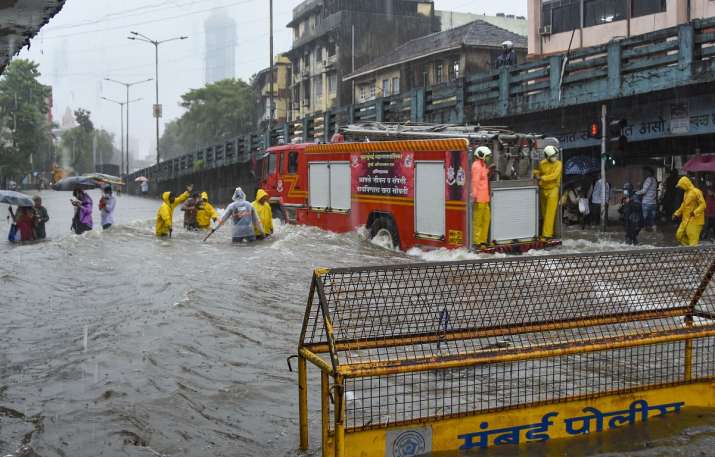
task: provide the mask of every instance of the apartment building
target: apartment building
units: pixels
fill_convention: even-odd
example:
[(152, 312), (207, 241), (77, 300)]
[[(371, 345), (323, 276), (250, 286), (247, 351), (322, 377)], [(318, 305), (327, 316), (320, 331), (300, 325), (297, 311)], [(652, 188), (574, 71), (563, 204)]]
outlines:
[(433, 0), (306, 0), (293, 10), (293, 17), (288, 26), (293, 29), (293, 47), (287, 54), (292, 64), (291, 99), (292, 118), (296, 119), (352, 103), (352, 91), (349, 84), (346, 88), (342, 82), (345, 75), (414, 38), (439, 31), (439, 19), (435, 16)]
[(524, 62), (527, 51), (527, 38), (482, 20), (476, 20), (456, 28), (414, 39), (379, 57), (344, 78), (345, 83), (354, 82), (356, 103), (366, 102), (376, 98), (397, 95), (418, 88), (426, 88), (454, 81), (466, 75), (487, 71), (496, 68), (497, 58), (503, 51), (501, 44), (506, 41), (512, 41), (517, 57), (517, 62)]
[[(274, 58), (273, 77), (273, 100), (274, 108), (273, 119), (274, 123), (280, 123), (292, 120), (290, 117), (290, 100), (291, 92), (290, 88), (292, 71), (292, 66), (289, 58), (284, 55), (279, 55)], [(256, 75), (253, 82), (258, 97), (257, 104), (258, 109), (256, 125), (263, 126), (268, 121), (270, 110), (270, 68), (265, 68)]]
[(566, 52), (570, 49), (578, 49), (607, 43), (613, 39), (626, 38), (686, 23), (694, 19), (715, 16), (715, 2), (711, 0), (528, 0), (529, 29), (528, 38), (529, 57), (535, 57)]

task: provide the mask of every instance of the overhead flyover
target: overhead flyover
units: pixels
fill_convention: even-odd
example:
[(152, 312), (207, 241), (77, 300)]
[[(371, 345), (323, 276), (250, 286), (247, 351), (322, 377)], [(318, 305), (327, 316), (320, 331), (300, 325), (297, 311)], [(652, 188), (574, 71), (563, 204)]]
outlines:
[(0, 72), (3, 72), (12, 57), (18, 53), (24, 46), (28, 45), (30, 41), (49, 20), (57, 14), (65, 4), (66, 0), (0, 0)]

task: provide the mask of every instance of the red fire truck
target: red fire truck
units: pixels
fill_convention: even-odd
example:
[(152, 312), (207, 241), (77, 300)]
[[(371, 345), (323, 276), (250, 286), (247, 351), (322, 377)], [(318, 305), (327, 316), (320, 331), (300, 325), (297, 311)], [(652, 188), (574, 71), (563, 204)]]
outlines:
[(289, 222), (314, 226), (334, 232), (348, 232), (365, 225), (371, 237), (404, 250), (417, 246), (425, 249), (472, 247), (470, 176), (472, 152), (477, 146), (486, 145), (492, 149), (494, 160), (491, 185), (492, 197), (492, 216), (488, 252), (516, 252), (558, 245), (560, 240), (540, 240), (538, 185), (532, 178), (533, 168), (547, 142), (535, 135), (519, 134), (501, 129), (453, 126), (371, 124), (346, 127), (342, 133), (349, 141), (326, 144), (285, 144), (268, 149), (260, 185), (271, 195), (271, 201)]

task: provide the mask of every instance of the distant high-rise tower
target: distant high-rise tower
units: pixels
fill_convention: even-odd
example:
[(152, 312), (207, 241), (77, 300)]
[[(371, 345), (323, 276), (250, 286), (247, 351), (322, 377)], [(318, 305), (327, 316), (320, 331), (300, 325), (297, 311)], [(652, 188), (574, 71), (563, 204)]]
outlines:
[(206, 84), (225, 79), (234, 78), (235, 74), (237, 38), (237, 29), (236, 22), (224, 12), (218, 11), (212, 14), (205, 22), (206, 51), (205, 56), (205, 72)]

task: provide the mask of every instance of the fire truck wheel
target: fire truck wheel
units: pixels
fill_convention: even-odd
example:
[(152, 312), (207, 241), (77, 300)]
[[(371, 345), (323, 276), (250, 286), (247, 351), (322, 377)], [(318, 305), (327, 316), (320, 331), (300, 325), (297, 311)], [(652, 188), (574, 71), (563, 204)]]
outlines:
[(370, 238), (374, 240), (378, 240), (386, 245), (391, 246), (394, 248), (399, 248), (399, 238), (396, 225), (391, 218), (385, 217), (380, 217), (373, 222), (370, 231)]

